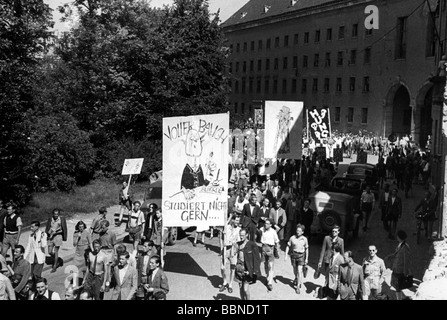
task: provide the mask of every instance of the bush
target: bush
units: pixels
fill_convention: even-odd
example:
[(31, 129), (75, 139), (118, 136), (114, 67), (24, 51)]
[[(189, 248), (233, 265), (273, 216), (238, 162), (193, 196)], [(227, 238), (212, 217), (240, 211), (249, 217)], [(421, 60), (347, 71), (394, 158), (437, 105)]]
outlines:
[[(122, 180), (123, 178), (121, 174), (125, 159), (138, 158), (144, 158), (142, 172), (137, 176), (133, 176), (133, 180), (145, 181), (149, 179), (150, 175), (154, 172), (160, 170), (162, 167), (162, 153), (161, 142), (157, 140), (151, 140), (147, 138), (140, 141), (136, 141), (129, 138), (117, 141), (113, 141), (105, 145), (98, 146), (97, 153), (97, 168), (102, 174), (102, 176), (107, 177), (113, 176), (114, 178)], [(95, 142), (104, 141), (101, 137), (95, 136)]]
[(24, 169), (33, 183), (35, 191), (43, 191), (52, 190), (68, 191), (72, 190), (76, 182), (87, 182), (93, 177), (95, 156), (94, 150), (92, 145), (89, 141), (88, 134), (78, 128), (74, 119), (68, 114), (63, 113), (58, 115), (35, 116), (29, 115), (28, 120), (29, 132), (27, 161)]

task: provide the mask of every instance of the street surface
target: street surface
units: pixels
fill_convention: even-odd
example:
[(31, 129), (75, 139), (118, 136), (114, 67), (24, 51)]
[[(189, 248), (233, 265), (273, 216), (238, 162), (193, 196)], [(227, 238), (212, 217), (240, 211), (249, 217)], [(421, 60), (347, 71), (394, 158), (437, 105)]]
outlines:
[[(166, 247), (165, 264), (165, 269), (169, 282), (170, 290), (167, 296), (168, 300), (240, 300), (240, 295), (237, 281), (233, 282), (233, 290), (231, 294), (226, 290), (220, 294), (219, 286), (222, 282), (220, 269), (219, 242), (217, 236), (212, 239), (205, 237), (205, 245), (198, 243), (197, 248), (192, 245), (195, 231), (189, 229), (184, 232), (180, 231), (179, 238), (175, 245)], [(313, 277), (320, 253), (322, 239), (313, 238), (310, 243), (309, 254), (309, 272), (299, 295), (295, 293), (292, 283), (294, 277), (290, 260), (284, 261), (284, 246), (280, 252), (280, 259), (275, 260), (275, 276), (273, 291), (269, 292), (266, 286), (267, 282), (263, 262), (261, 266), (262, 275), (255, 284), (250, 286), (251, 300), (318, 300), (314, 295), (315, 289), (324, 284), (324, 277), (315, 280)], [(422, 198), (425, 190), (421, 185), (415, 185), (407, 200), (401, 189), (398, 195), (403, 199), (403, 214), (398, 223), (397, 230), (401, 229), (407, 232), (408, 236), (407, 241), (411, 248), (412, 258), (411, 271), (414, 277), (415, 286), (409, 290), (403, 290), (404, 294), (410, 297), (414, 295), (428, 265), (431, 259), (430, 248), (431, 243), (423, 237), (419, 245), (416, 244), (416, 237), (413, 233), (416, 227), (416, 221), (413, 215), (414, 208)], [(355, 263), (361, 264), (363, 258), (367, 256), (370, 243), (376, 245), (379, 257), (383, 258), (387, 255), (393, 253), (398, 243), (397, 240), (388, 240), (387, 233), (383, 228), (380, 218), (381, 213), (377, 206), (372, 214), (367, 233), (360, 230), (358, 239), (349, 239), (345, 249), (353, 251)], [(50, 289), (58, 292), (62, 297), (64, 293), (64, 280), (67, 275), (64, 270), (71, 262), (67, 256), (65, 265), (54, 273), (50, 273), (47, 267), (43, 274), (48, 280)], [(389, 287), (391, 275), (391, 270), (387, 269), (386, 281), (383, 290), (391, 299), (395, 299), (394, 291)], [(349, 163), (355, 161), (355, 154), (351, 159), (345, 158), (343, 163), (339, 165), (338, 175), (342, 175), (346, 170)], [(111, 229), (117, 231), (119, 239), (124, 236), (124, 226)], [(96, 212), (81, 218), (89, 225)], [(377, 163), (377, 156), (368, 155), (368, 163)], [(118, 207), (114, 206), (107, 212), (110, 220)], [(66, 253), (71, 250), (71, 242), (67, 241), (64, 245)], [(106, 293), (105, 299), (110, 298), (110, 293)], [(437, 221), (432, 230), (437, 230)], [(72, 224), (78, 222), (74, 217)]]

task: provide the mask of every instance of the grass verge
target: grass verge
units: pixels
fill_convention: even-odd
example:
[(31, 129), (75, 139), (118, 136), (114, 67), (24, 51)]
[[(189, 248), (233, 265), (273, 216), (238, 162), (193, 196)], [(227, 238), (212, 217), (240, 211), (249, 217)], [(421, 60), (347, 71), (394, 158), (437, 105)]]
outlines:
[[(44, 221), (48, 219), (55, 207), (59, 208), (66, 217), (70, 217), (76, 213), (87, 213), (96, 212), (102, 205), (107, 207), (118, 204), (118, 196), (121, 184), (114, 180), (102, 179), (98, 179), (85, 186), (76, 186), (72, 192), (53, 192), (37, 193), (33, 194), (31, 201), (23, 208), (21, 217), (24, 226), (28, 226), (33, 220)], [(130, 190), (135, 200), (142, 200), (144, 196), (144, 192), (150, 182), (139, 182), (132, 185)]]

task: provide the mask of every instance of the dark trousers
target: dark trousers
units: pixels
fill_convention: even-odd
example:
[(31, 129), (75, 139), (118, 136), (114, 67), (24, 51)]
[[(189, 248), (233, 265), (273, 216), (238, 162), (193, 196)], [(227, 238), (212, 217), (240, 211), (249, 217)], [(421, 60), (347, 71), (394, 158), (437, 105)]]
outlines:
[(84, 288), (90, 290), (96, 300), (103, 300), (104, 294), (104, 292), (101, 292), (101, 288), (104, 282), (104, 273), (100, 275), (96, 275), (90, 272), (87, 272), (84, 284)]
[(31, 274), (33, 279), (35, 279), (40, 278), (42, 273), (44, 264), (43, 263), (41, 264), (40, 264), (35, 263), (31, 264)]
[(296, 221), (287, 220), (285, 227), (284, 238), (286, 241), (286, 243), (295, 232), (296, 230), (296, 225), (297, 225)]

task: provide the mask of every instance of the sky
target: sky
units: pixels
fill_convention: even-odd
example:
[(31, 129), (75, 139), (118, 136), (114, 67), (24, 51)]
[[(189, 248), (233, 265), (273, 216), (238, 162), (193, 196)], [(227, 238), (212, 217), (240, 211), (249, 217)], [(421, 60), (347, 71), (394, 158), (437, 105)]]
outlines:
[[(210, 13), (216, 13), (220, 8), (220, 19), (222, 23), (227, 19), (249, 1), (247, 0), (208, 0)], [(68, 0), (42, 0), (47, 4), (53, 9), (53, 19), (55, 23), (54, 29), (58, 31), (67, 31), (71, 26), (67, 23), (63, 23), (59, 21), (61, 16), (57, 9), (58, 6), (72, 2)], [(173, 0), (150, 0), (151, 6), (160, 8), (164, 5), (172, 5)]]

